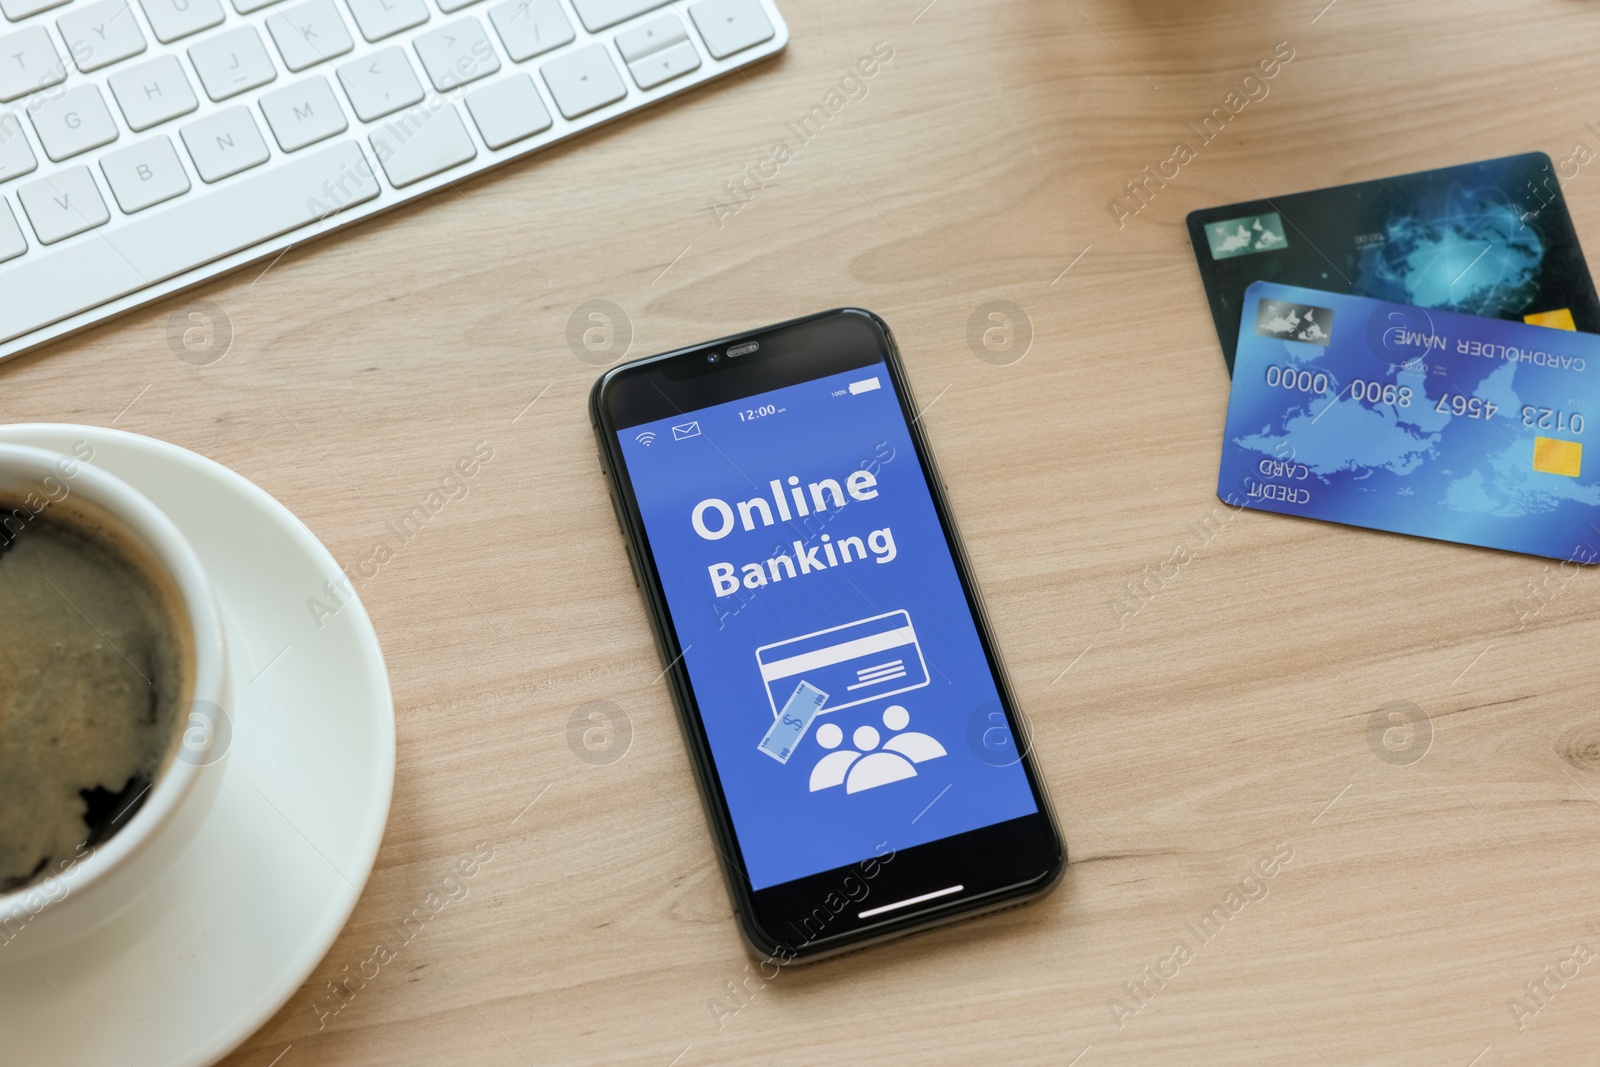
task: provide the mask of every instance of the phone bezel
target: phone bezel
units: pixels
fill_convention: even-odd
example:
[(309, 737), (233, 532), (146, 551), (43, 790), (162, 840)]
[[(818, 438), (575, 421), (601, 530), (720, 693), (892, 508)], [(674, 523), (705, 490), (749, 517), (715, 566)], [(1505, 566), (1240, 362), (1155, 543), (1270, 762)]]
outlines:
[[(842, 308), (622, 364), (601, 375), (591, 393), (591, 416), (635, 578), (645, 598), (667, 678), (740, 927), (754, 951), (786, 962), (817, 958), (1044, 894), (1061, 878), (1067, 856), (1043, 780), (1032, 759), (1027, 724), (1019, 712), (930, 449), (890, 329), (878, 316), (858, 308)], [(682, 654), (617, 433), (633, 426), (881, 362), (891, 380), (984, 651), (1037, 808), (1036, 813), (940, 840), (880, 854), (850, 865), (758, 890), (753, 888), (744, 868), (729, 809)], [(910, 899), (951, 885), (951, 872), (966, 890), (863, 920), (852, 906), (833, 910), (834, 899), (857, 905)], [(839, 926), (808, 937), (800, 924), (820, 913)], [(844, 879), (870, 884), (867, 895), (855, 900)], [(728, 358), (726, 351), (758, 344), (748, 355)], [(780, 933), (786, 926), (802, 936), (792, 940)]]

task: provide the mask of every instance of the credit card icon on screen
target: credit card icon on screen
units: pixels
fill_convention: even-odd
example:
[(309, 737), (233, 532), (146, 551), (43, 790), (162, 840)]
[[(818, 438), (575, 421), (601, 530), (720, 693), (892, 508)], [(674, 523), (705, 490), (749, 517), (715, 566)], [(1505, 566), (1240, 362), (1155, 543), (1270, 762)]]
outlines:
[(756, 654), (774, 718), (802, 680), (832, 695), (821, 715), (929, 685), (929, 675), (908, 611), (898, 610), (757, 648)]

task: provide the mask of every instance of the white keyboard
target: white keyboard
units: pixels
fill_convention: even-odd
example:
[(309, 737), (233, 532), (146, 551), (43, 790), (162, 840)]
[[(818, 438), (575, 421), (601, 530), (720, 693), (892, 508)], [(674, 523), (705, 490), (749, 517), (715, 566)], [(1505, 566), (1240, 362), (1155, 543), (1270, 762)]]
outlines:
[(394, 206), (774, 54), (786, 46), (789, 32), (772, 0), (0, 0), (0, 359)]

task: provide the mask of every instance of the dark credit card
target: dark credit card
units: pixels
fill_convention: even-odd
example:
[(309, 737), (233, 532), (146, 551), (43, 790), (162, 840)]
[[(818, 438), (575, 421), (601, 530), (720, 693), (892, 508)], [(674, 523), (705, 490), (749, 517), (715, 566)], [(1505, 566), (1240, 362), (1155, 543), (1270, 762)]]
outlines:
[(1543, 153), (1527, 154), (1196, 211), (1187, 216), (1189, 231), (1227, 365), (1232, 374), (1245, 291), (1254, 281), (1268, 281), (1373, 298), (1389, 302), (1600, 334), (1600, 304), (1549, 157)]

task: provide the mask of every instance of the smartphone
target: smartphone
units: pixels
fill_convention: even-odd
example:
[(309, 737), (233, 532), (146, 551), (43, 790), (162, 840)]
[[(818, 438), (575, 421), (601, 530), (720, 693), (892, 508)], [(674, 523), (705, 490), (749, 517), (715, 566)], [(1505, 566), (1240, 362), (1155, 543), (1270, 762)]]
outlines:
[(870, 311), (840, 309), (621, 365), (602, 375), (591, 393), (591, 416), (627, 555), (647, 605), (738, 923), (754, 951), (782, 962), (814, 959), (1042, 895), (1060, 878), (1066, 853), (959, 540), (889, 327)]

